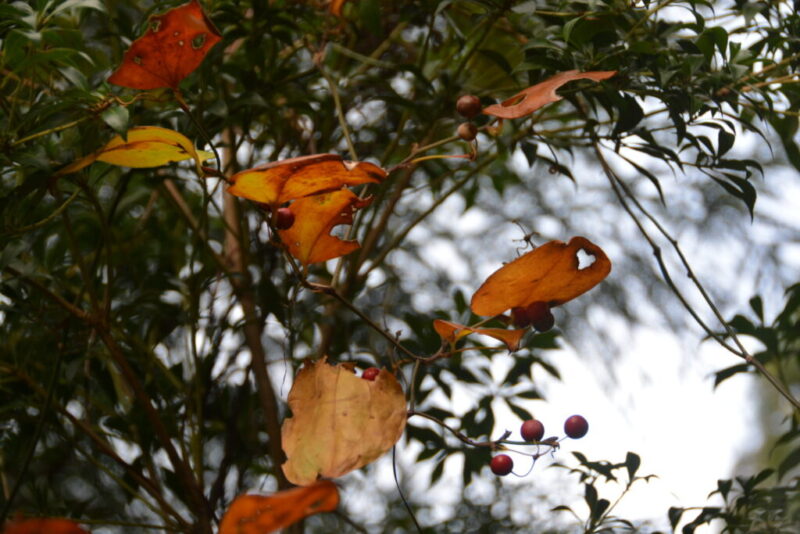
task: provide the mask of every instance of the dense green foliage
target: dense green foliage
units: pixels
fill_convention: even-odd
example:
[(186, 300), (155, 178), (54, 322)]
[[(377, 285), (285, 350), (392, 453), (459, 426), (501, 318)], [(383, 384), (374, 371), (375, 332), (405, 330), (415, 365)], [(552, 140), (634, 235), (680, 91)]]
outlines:
[[(800, 167), (797, 133), (800, 104), (800, 16), (790, 2), (643, 1), (465, 0), (391, 2), (350, 0), (337, 18), (320, 2), (210, 0), (202, 4), (224, 38), (180, 88), (193, 116), (181, 110), (170, 90), (134, 91), (106, 83), (129, 43), (143, 33), (148, 18), (181, 2), (35, 0), (0, 4), (0, 504), (4, 513), (63, 517), (131, 531), (159, 528), (182, 532), (211, 532), (230, 501), (243, 490), (283, 488), (279, 431), (291, 378), (305, 358), (326, 354), (333, 360), (396, 367), (407, 357), (392, 339), (417, 356), (433, 356), (442, 343), (430, 325), (434, 316), (474, 324), (467, 302), (472, 291), (431, 259), (432, 247), (467, 243), (473, 252), (462, 258), (470, 273), (512, 258), (486, 258), (501, 231), (469, 236), (430, 224), (432, 214), (455, 198), (461, 210), (497, 210), (495, 222), (515, 219), (536, 242), (602, 232), (595, 226), (631, 215), (657, 256), (622, 258), (627, 242), (599, 243), (618, 252), (615, 267), (683, 295), (670, 273), (686, 271), (671, 234), (661, 232), (659, 214), (671, 214), (662, 183), (676, 176), (681, 189), (699, 192), (704, 209), (732, 208), (726, 215), (746, 222), (756, 214), (757, 184), (773, 156), (740, 148), (740, 140), (774, 140), (775, 163)], [(343, 260), (312, 266), (308, 279), (334, 285), (341, 300), (307, 290), (270, 239), (261, 207), (224, 195), (222, 180), (197, 177), (186, 164), (156, 169), (130, 169), (97, 163), (76, 174), (54, 177), (57, 169), (99, 148), (115, 133), (137, 125), (158, 125), (182, 132), (203, 148), (216, 148), (224, 174), (292, 156), (332, 152), (394, 170), (387, 181), (371, 189), (375, 201), (357, 217), (351, 233), (363, 247)], [(507, 375), (497, 382), (490, 372), (493, 351), (471, 351), (400, 370), (416, 410), (454, 426), (475, 442), (497, 438), (494, 410), (502, 403), (523, 419), (531, 416), (520, 401), (540, 398), (535, 377), (559, 372), (546, 353), (559, 344), (557, 333), (530, 334)], [(565, 99), (491, 133), (489, 117), (480, 115), (477, 160), (433, 159), (408, 164), (414, 156), (468, 153), (468, 145), (455, 136), (457, 96), (471, 92), (490, 105), (560, 71), (618, 70), (605, 82), (574, 81), (559, 91)], [(783, 442), (790, 445), (773, 487), (740, 481), (741, 491), (721, 482), (719, 492), (731, 495), (731, 511), (711, 510), (689, 525), (719, 517), (736, 532), (775, 532), (747, 527), (774, 515), (790, 528), (798, 525), (796, 468), (800, 457), (796, 411)], [(722, 343), (736, 332), (761, 339), (766, 348), (756, 359), (785, 382), (797, 382), (798, 289), (794, 285), (786, 310), (770, 327), (756, 305), (757, 323), (738, 316), (723, 334), (710, 309), (689, 308)], [(490, 448), (468, 446), (434, 424), (412, 417), (400, 447), (420, 445), (419, 461), (435, 459), (431, 483), (442, 475), (447, 457), (463, 456), (463, 483), (487, 471)], [(636, 527), (614, 519), (589, 488), (612, 467), (635, 478), (631, 457), (621, 464), (580, 463), (592, 516), (585, 520), (586, 532)], [(631, 313), (631, 297), (619, 277), (595, 301)], [(415, 527), (396, 499), (384, 522), (405, 531)], [(601, 196), (581, 197), (588, 170), (603, 177)], [(566, 207), (548, 196), (570, 179), (579, 187)], [(456, 411), (452, 405), (457, 386), (467, 384), (472, 404)], [(308, 520), (321, 528), (348, 528), (344, 519), (334, 517)], [(480, 524), (488, 517), (465, 502), (463, 516)], [(754, 368), (731, 357), (739, 365), (721, 372), (719, 380)], [(572, 219), (576, 212), (592, 211), (593, 223)], [(491, 531), (516, 528), (506, 516)], [(458, 517), (443, 532), (461, 529)]]

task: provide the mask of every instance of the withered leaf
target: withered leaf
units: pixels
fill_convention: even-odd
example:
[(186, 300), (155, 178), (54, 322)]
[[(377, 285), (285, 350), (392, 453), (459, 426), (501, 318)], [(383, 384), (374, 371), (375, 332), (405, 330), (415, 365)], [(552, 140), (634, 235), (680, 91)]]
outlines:
[(314, 363), (307, 363), (298, 374), (287, 399), (293, 416), (285, 420), (282, 429), (282, 445), (288, 459), (283, 465), (283, 471), (289, 481), (298, 485), (312, 485), (319, 476), (331, 478), (338, 477), (371, 463), (390, 449), (402, 435), (406, 422), (406, 401), (400, 385), (394, 375), (383, 368), (374, 381), (361, 379), (343, 365), (329, 365), (324, 358)]
[(600, 81), (611, 77), (618, 71), (597, 71), (581, 72), (577, 70), (570, 70), (556, 75), (540, 83), (526, 89), (499, 104), (494, 104), (483, 109), (482, 114), (495, 116), (504, 119), (513, 119), (525, 116), (541, 108), (546, 105), (562, 99), (555, 91), (570, 81), (581, 79), (589, 79), (595, 81)]

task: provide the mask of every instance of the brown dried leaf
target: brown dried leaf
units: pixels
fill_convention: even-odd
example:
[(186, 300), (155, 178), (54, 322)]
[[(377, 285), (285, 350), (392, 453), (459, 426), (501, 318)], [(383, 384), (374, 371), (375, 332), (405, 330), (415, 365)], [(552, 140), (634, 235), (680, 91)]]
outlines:
[(556, 75), (540, 83), (526, 89), (499, 104), (494, 104), (483, 109), (482, 113), (505, 119), (513, 119), (525, 116), (541, 108), (546, 105), (562, 99), (555, 91), (570, 81), (581, 79), (589, 79), (595, 81), (600, 81), (611, 77), (618, 71), (597, 71), (581, 72), (577, 70), (570, 70)]
[(406, 424), (406, 401), (400, 385), (394, 375), (383, 368), (374, 381), (362, 379), (340, 364), (332, 367), (324, 358), (314, 363), (307, 363), (298, 374), (287, 399), (293, 416), (284, 421), (282, 429), (282, 445), (288, 459), (283, 465), (283, 471), (289, 481), (298, 485), (312, 485), (319, 476), (332, 478), (341, 476), (372, 462), (389, 450), (401, 436)]

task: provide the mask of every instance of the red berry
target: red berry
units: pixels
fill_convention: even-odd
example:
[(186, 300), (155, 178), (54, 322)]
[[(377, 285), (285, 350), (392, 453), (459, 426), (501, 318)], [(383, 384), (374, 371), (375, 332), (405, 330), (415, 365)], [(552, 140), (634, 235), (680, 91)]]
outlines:
[(587, 420), (583, 417), (579, 415), (573, 415), (566, 420), (564, 426), (564, 430), (567, 436), (574, 439), (582, 438), (588, 431), (589, 426)]
[(544, 435), (544, 425), (540, 421), (533, 419), (528, 419), (521, 425), (520, 434), (525, 441), (540, 441)]
[(362, 379), (368, 380), (370, 381), (374, 381), (380, 372), (379, 368), (373, 367), (369, 367), (363, 371), (362, 375)]
[(547, 303), (543, 302), (534, 302), (526, 307), (516, 307), (511, 309), (511, 316), (513, 324), (518, 328), (525, 328), (532, 326), (540, 332), (544, 332), (552, 328), (554, 324), (554, 318)]
[(479, 98), (473, 95), (462, 95), (457, 101), (456, 106), (457, 112), (468, 119), (472, 118), (480, 113), (482, 108)]
[(277, 209), (276, 220), (276, 227), (280, 230), (286, 230), (292, 227), (295, 221), (295, 216), (292, 211), (287, 207)]
[(473, 123), (469, 122), (461, 123), (457, 129), (457, 134), (462, 140), (467, 141), (472, 141), (476, 138), (478, 131), (477, 127)]
[(505, 454), (501, 454), (492, 458), (490, 463), (490, 467), (493, 473), (498, 476), (503, 476), (507, 475), (512, 472), (513, 468), (513, 461), (510, 456)]

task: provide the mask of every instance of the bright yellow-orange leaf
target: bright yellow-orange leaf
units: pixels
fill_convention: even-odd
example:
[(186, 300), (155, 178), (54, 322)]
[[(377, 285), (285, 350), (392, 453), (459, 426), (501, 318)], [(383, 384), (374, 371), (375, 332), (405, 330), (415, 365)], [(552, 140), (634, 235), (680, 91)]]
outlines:
[(40, 518), (38, 519), (18, 519), (6, 524), (2, 534), (88, 534), (88, 532), (82, 528), (75, 522), (67, 519)]
[(540, 83), (526, 89), (499, 104), (494, 104), (483, 109), (482, 113), (505, 119), (513, 119), (525, 116), (541, 108), (546, 105), (562, 99), (556, 92), (561, 86), (571, 81), (579, 79), (589, 79), (595, 81), (600, 81), (611, 77), (618, 71), (599, 71), (581, 72), (577, 70), (570, 70), (556, 75)]
[(241, 495), (232, 502), (221, 521), (218, 534), (265, 534), (283, 528), (311, 515), (335, 510), (339, 502), (339, 493), (335, 484), (327, 480), (321, 480), (309, 486), (289, 489), (268, 496), (248, 495)]
[(277, 204), (327, 191), (337, 190), (344, 186), (381, 182), (386, 176), (386, 170), (367, 162), (350, 162), (335, 154), (317, 154), (273, 162), (240, 172), (231, 177), (232, 185), (227, 189), (230, 194), (266, 204)]
[(393, 374), (383, 368), (374, 381), (362, 379), (341, 364), (334, 366), (321, 359), (314, 363), (307, 363), (298, 374), (288, 397), (288, 403), (293, 415), (284, 421), (282, 428), (282, 446), (288, 460), (283, 464), (283, 471), (289, 481), (302, 486), (314, 483), (319, 476), (331, 478), (338, 477), (371, 463), (390, 449), (400, 439), (406, 423), (406, 401), (400, 385)]
[[(590, 290), (607, 276), (611, 269), (611, 263), (601, 248), (582, 237), (574, 237), (567, 243), (553, 241), (546, 243), (505, 265), (490, 276), (472, 297), (471, 308), (475, 314), (485, 316), (496, 315), (515, 307), (526, 307), (534, 302), (546, 302), (550, 307), (560, 305)], [(594, 257), (594, 262), (580, 270), (578, 254), (581, 250)]]
[(441, 338), (450, 343), (454, 344), (462, 338), (472, 333), (489, 336), (502, 342), (506, 345), (509, 351), (513, 352), (519, 349), (519, 343), (526, 331), (525, 329), (511, 330), (496, 328), (474, 328), (444, 320), (436, 319), (433, 323), (434, 328)]
[(331, 230), (338, 225), (352, 223), (354, 211), (369, 204), (371, 199), (361, 199), (348, 189), (333, 192), (315, 195), (297, 200), (291, 204), (290, 209), (295, 217), (295, 222), (289, 229), (280, 231), (279, 235), (291, 254), (304, 265), (321, 262), (347, 254), (359, 248), (357, 241), (347, 241), (331, 235)]
[(200, 162), (215, 157), (211, 153), (203, 151), (197, 151), (191, 141), (183, 135), (175, 131), (159, 127), (149, 126), (131, 128), (127, 133), (127, 141), (120, 136), (116, 136), (99, 150), (74, 162), (58, 171), (56, 175), (63, 175), (75, 172), (97, 161), (101, 161), (116, 165), (137, 168), (159, 167), (171, 163), (193, 158), (199, 167)]

